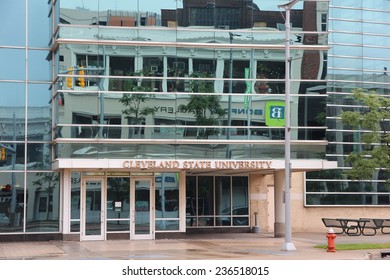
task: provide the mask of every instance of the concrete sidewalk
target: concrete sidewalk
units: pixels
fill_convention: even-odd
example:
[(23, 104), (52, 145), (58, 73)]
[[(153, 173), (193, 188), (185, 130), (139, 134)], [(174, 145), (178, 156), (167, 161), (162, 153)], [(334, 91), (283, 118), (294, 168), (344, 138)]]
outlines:
[[(293, 233), (293, 243), (297, 250), (292, 251), (282, 251), (285, 238), (274, 238), (271, 234), (255, 233), (246, 233), (242, 234), (189, 234), (186, 239), (138, 240), (84, 241), (86, 242), (64, 241), (30, 242), (0, 242), (0, 260), (97, 260), (101, 259), (114, 260), (218, 260), (226, 259), (237, 260), (358, 260), (380, 259), (380, 250), (361, 250), (328, 252), (324, 249), (313, 248), (315, 245), (327, 243), (326, 233)], [(372, 236), (354, 236), (338, 235), (335, 241), (337, 249), (337, 243), (390, 243), (390, 235), (379, 234)]]

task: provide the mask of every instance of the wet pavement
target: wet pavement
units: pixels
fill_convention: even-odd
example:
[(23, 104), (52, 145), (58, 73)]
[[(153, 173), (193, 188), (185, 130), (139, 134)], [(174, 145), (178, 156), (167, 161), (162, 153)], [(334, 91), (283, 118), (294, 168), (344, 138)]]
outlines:
[(313, 248), (317, 245), (327, 243), (326, 233), (293, 233), (292, 240), (295, 250), (287, 251), (282, 250), (285, 240), (284, 238), (275, 238), (271, 234), (257, 233), (235, 233), (233, 234), (188, 234), (185, 239), (135, 240), (84, 241), (83, 242), (71, 241), (23, 242), (0, 242), (0, 260), (208, 260), (237, 260), (351, 260), (390, 259), (389, 257), (381, 258), (380, 253), (389, 249), (337, 251), (337, 244), (344, 243), (390, 243), (390, 235), (380, 234), (373, 236), (354, 236), (338, 235), (335, 240), (336, 252), (328, 252), (324, 249)]

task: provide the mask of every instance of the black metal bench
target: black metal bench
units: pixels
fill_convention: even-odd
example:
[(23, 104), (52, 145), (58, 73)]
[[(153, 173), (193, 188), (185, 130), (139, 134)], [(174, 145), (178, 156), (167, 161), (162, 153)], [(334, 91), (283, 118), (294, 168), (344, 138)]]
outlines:
[(345, 222), (344, 219), (326, 218), (322, 218), (322, 221), (326, 227), (330, 228), (331, 227), (332, 229), (337, 228), (341, 229), (341, 231), (335, 231), (335, 234), (341, 234), (345, 233), (349, 235), (358, 235), (359, 233), (359, 227), (354, 225), (347, 225), (349, 224)]
[(390, 229), (390, 224), (390, 219), (374, 219), (375, 224), (380, 228), (382, 233), (385, 234), (390, 234), (390, 230), (387, 231), (384, 229), (388, 228)]

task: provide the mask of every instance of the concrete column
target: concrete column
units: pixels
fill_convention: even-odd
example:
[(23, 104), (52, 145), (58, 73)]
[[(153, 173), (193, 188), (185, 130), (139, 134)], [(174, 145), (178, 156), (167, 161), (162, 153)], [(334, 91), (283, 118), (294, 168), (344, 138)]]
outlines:
[(274, 196), (275, 206), (275, 214), (274, 233), (274, 237), (284, 237), (285, 235), (285, 212), (284, 193), (285, 185), (284, 170), (280, 170), (282, 171), (276, 171), (274, 174), (274, 192), (275, 192)]
[(180, 217), (179, 226), (180, 232), (186, 232), (186, 171), (181, 170), (179, 176), (180, 179), (179, 184), (179, 210), (180, 208), (179, 217)]
[(62, 218), (62, 222), (63, 234), (69, 234), (70, 232), (70, 224), (71, 214), (70, 216), (71, 200), (70, 194), (71, 186), (71, 174), (70, 170), (67, 169), (63, 171), (63, 173), (62, 180), (63, 178), (62, 186), (61, 191), (62, 189), (62, 203), (63, 207)]

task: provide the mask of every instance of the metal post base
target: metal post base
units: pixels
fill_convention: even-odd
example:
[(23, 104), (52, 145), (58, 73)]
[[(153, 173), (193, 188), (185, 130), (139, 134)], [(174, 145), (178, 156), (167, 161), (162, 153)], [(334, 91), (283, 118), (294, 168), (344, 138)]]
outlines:
[(253, 226), (251, 230), (252, 233), (259, 233), (260, 231), (260, 227), (256, 226)]
[(282, 249), (284, 251), (295, 251), (296, 249), (293, 243), (284, 243)]

